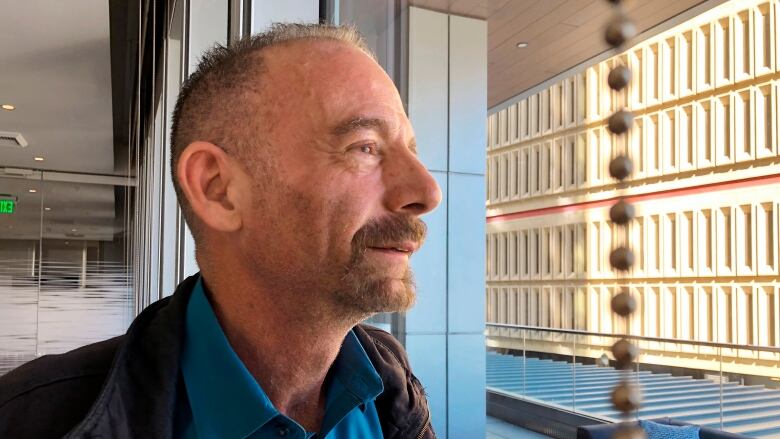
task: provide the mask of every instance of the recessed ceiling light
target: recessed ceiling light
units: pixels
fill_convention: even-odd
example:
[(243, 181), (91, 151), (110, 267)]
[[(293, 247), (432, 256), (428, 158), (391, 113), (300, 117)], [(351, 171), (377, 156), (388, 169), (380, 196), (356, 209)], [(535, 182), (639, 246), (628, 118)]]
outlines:
[(44, 157), (34, 157), (34, 160), (37, 161), (44, 161)]
[(29, 189), (28, 192), (31, 193), (36, 193), (37, 191), (37, 189)]
[(519, 48), (527, 48), (529, 44), (526, 42), (518, 42), (516, 46)]
[(78, 230), (74, 228), (75, 229), (71, 229), (72, 232), (76, 232)]
[(11, 111), (15, 110), (16, 107), (14, 105), (10, 104), (2, 104), (2, 106), (1, 106), (4, 110)]
[(44, 209), (45, 211), (49, 211), (52, 209), (49, 207), (45, 207)]

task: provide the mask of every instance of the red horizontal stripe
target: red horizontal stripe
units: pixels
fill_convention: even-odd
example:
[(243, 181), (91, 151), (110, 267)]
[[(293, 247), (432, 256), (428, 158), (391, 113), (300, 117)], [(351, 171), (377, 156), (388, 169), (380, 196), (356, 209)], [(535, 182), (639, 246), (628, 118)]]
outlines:
[(506, 221), (557, 213), (563, 213), (595, 208), (610, 206), (620, 199), (625, 198), (627, 202), (635, 203), (645, 201), (709, 192), (736, 189), (776, 183), (780, 183), (780, 174), (754, 177), (738, 180), (712, 183), (691, 187), (672, 189), (625, 197), (615, 197), (603, 200), (581, 202), (560, 206), (554, 206), (535, 209), (487, 217), (487, 223)]

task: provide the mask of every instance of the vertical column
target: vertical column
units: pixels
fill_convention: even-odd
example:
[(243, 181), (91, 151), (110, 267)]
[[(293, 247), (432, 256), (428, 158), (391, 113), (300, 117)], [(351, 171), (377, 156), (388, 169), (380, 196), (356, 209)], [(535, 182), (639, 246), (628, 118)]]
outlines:
[(484, 304), (485, 205), (484, 200), (485, 188), (484, 147), (486, 143), (487, 93), (487, 21), (450, 15), (449, 20), (449, 93), (448, 243), (447, 267), (448, 275), (448, 430), (458, 437), (483, 437), (485, 433), (485, 375)]
[(442, 205), (424, 218), (429, 227), (429, 237), (422, 251), (413, 258), (413, 266), (417, 277), (418, 303), (406, 316), (405, 334), (406, 346), (416, 374), (426, 387), (431, 407), (434, 428), (441, 437), (482, 437), (485, 433), (484, 267), (484, 157), (487, 80), (486, 43), (487, 28), (484, 21), (461, 17), (410, 7), (409, 20), (409, 83), (408, 100), (409, 114), (416, 133), (420, 157), (440, 184), (443, 194)]
[(426, 388), (430, 405), (433, 426), (438, 435), (447, 438), (447, 280), (448, 158), (448, 67), (449, 63), (448, 42), (448, 16), (444, 14), (412, 7), (409, 12), (409, 46), (408, 102), (409, 116), (415, 131), (420, 159), (434, 176), (442, 190), (442, 204), (423, 218), (428, 226), (428, 237), (420, 252), (412, 257), (412, 261), (417, 287), (417, 302), (415, 307), (407, 313), (405, 324), (405, 344), (415, 373)]

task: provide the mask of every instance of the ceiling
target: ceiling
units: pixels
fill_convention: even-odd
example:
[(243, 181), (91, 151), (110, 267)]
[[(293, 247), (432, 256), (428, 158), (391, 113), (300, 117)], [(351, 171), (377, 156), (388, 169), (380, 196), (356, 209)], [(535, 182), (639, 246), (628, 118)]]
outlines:
[[(127, 112), (117, 112), (117, 104), (127, 106), (123, 88), (127, 78), (116, 74), (118, 67), (123, 70), (125, 47), (116, 41), (125, 41), (122, 28), (116, 29), (118, 13), (110, 14), (110, 7), (116, 0), (71, 0), (54, 2), (47, 0), (0, 0), (0, 10), (4, 11), (4, 20), (0, 30), (0, 104), (12, 104), (17, 108), (12, 111), (0, 110), (0, 131), (21, 133), (29, 145), (23, 149), (0, 146), (0, 197), (17, 199), (16, 213), (0, 215), (0, 240), (25, 240), (36, 241), (40, 238), (70, 241), (112, 241), (123, 231), (124, 206), (116, 202), (122, 202), (124, 190), (109, 182), (98, 184), (42, 180), (40, 172), (29, 171), (29, 176), (12, 175), (6, 168), (53, 170), (69, 173), (76, 182), (84, 174), (125, 174), (126, 170), (117, 168), (117, 135), (124, 127), (116, 125), (117, 115), (126, 119)], [(45, 161), (35, 161), (33, 157), (43, 157)]]
[[(602, 33), (604, 25), (613, 14), (610, 3), (606, 0), (410, 0), (411, 4), (419, 7), (479, 18), (488, 19), (488, 107), (492, 107), (522, 92), (607, 50), (608, 46), (603, 42)], [(625, 9), (640, 33), (704, 1), (702, 0), (623, 0)], [(528, 48), (517, 48), (517, 42), (528, 42)]]
[[(16, 105), (15, 111), (0, 110), (0, 131), (20, 132), (29, 144), (26, 148), (18, 149), (0, 146), (0, 167), (5, 166), (91, 173), (114, 173), (114, 135), (112, 117), (112, 90), (108, 1), (82, 0), (53, 1), (47, 0), (0, 0), (0, 9), (5, 12), (0, 32), (0, 104)], [(44, 156), (44, 162), (33, 161), (34, 156)]]

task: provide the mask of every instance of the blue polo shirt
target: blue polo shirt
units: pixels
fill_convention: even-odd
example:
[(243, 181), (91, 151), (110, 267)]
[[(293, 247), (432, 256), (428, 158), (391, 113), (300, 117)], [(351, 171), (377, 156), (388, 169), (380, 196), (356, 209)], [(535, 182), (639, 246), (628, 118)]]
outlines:
[(181, 430), (185, 438), (253, 439), (272, 438), (318, 439), (383, 438), (374, 400), (383, 390), (383, 383), (355, 334), (351, 331), (347, 334), (326, 381), (326, 408), (320, 432), (309, 432), (296, 422), (278, 411), (231, 347), (204, 292), (202, 280), (198, 280), (188, 304), (186, 315), (186, 332), (181, 364), (181, 369), (191, 409), (191, 418), (185, 419)]

